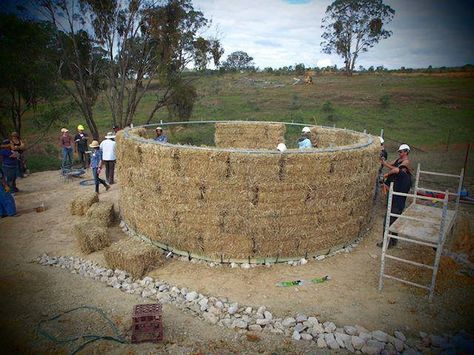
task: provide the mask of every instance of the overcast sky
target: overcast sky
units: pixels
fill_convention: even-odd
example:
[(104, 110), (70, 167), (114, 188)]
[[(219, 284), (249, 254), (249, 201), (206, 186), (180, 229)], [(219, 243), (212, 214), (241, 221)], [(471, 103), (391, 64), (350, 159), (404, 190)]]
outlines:
[[(335, 55), (330, 56), (321, 52), (321, 21), (331, 0), (194, 0), (192, 4), (217, 26), (225, 52), (224, 59), (233, 51), (242, 50), (254, 58), (255, 64), (261, 68), (269, 66), (278, 67), (303, 63), (307, 66), (343, 65), (343, 61)], [(396, 12), (393, 21), (386, 27), (394, 33), (389, 39), (383, 40), (368, 52), (362, 54), (356, 64), (366, 67), (383, 65), (387, 68), (441, 66), (459, 66), (470, 63), (474, 64), (474, 0), (463, 1), (457, 0), (385, 0), (386, 4), (391, 6)]]

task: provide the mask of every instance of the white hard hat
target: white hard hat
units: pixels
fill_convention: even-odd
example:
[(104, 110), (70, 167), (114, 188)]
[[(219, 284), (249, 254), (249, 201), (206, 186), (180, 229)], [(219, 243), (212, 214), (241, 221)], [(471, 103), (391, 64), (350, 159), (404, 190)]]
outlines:
[(381, 137), (379, 137), (380, 143), (383, 144), (384, 144), (384, 139)]
[(158, 126), (158, 128), (157, 126), (155, 130), (161, 130), (162, 131), (163, 130), (162, 127)]
[(398, 150), (398, 151), (405, 150), (410, 151), (410, 147), (406, 144), (401, 144)]
[(287, 148), (285, 144), (283, 143), (279, 143), (277, 147), (277, 150), (281, 152), (283, 152), (287, 150)]
[(309, 127), (305, 127), (302, 129), (302, 133), (310, 133), (311, 131)]

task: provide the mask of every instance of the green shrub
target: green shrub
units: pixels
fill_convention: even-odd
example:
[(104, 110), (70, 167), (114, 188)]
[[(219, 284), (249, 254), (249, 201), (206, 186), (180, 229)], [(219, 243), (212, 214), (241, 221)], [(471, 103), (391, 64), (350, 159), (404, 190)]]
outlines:
[(331, 102), (332, 101), (325, 101), (322, 106), (322, 111), (328, 113), (330, 113), (334, 111), (334, 108)]
[(386, 109), (389, 108), (390, 104), (390, 96), (388, 95), (384, 95), (380, 97), (379, 102), (382, 109)]

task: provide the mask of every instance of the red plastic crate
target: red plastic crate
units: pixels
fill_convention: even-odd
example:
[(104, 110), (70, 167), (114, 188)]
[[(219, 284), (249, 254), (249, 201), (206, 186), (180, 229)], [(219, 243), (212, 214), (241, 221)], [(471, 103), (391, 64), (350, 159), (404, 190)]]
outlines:
[(163, 340), (162, 308), (160, 303), (156, 304), (146, 304), (134, 306), (132, 318), (132, 343), (149, 342), (159, 342)]

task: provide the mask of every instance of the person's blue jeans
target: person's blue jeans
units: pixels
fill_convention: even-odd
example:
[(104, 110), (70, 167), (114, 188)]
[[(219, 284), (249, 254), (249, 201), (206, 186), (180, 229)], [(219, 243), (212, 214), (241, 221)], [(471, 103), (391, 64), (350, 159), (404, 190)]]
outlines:
[(63, 160), (62, 164), (63, 168), (72, 166), (73, 158), (73, 149), (72, 147), (66, 148), (68, 147), (63, 147)]

